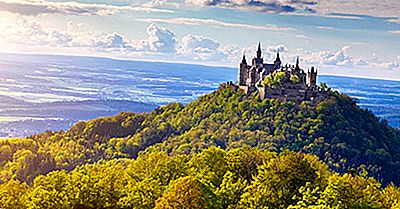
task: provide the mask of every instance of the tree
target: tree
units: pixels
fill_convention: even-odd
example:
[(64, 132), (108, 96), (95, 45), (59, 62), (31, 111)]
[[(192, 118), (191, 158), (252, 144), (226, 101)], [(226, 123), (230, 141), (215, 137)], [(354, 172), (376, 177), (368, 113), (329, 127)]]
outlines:
[(38, 176), (34, 181), (34, 186), (31, 191), (29, 197), (29, 209), (51, 209), (55, 208), (62, 209), (66, 209), (71, 208), (71, 204), (70, 204), (74, 194), (70, 186), (70, 182), (68, 174), (64, 171), (57, 171), (49, 173), (45, 176)]
[(286, 208), (290, 205), (295, 204), (300, 198), (299, 189), (307, 184), (307, 182), (311, 183), (314, 187), (323, 185), (326, 180), (328, 172), (328, 168), (324, 165), (318, 159), (313, 156), (286, 151), (280, 154), (278, 158), (272, 159), (266, 164), (259, 167), (260, 172), (242, 197), (242, 201), (240, 203), (240, 208)]
[(321, 81), (320, 86), (321, 90), (326, 91), (328, 90), (328, 87), (326, 83), (322, 82)]
[(189, 161), (190, 171), (191, 175), (196, 177), (202, 182), (216, 187), (220, 185), (222, 181), (224, 175), (227, 169), (227, 164), (225, 158), (225, 151), (220, 148), (212, 147), (196, 155)]
[(173, 182), (167, 191), (164, 192), (161, 198), (157, 200), (155, 209), (199, 209), (216, 208), (216, 199), (215, 195), (207, 186), (203, 184), (198, 180), (191, 176), (187, 176), (179, 179)]
[(279, 87), (285, 80), (285, 72), (273, 72), (265, 77), (262, 83), (264, 85), (272, 87)]
[(227, 152), (226, 156), (226, 160), (228, 164), (228, 168), (231, 173), (232, 171), (234, 178), (242, 178), (248, 182), (252, 181), (254, 176), (256, 176), (258, 172), (257, 168), (267, 162), (271, 159), (275, 157), (275, 153), (271, 152), (263, 151), (253, 148), (237, 148), (239, 149), (234, 149)]
[(241, 199), (242, 194), (244, 193), (245, 189), (247, 186), (247, 181), (234, 175), (231, 171), (227, 171), (219, 188), (215, 192), (217, 196), (219, 201), (218, 204), (221, 208), (235, 208)]
[(25, 184), (21, 184), (17, 181), (15, 180), (11, 180), (6, 183), (0, 185), (0, 208), (7, 209), (22, 209), (26, 208), (27, 196), (27, 187)]
[(290, 81), (293, 83), (300, 83), (300, 79), (298, 75), (292, 74), (290, 76)]
[(161, 197), (162, 192), (164, 191), (164, 188), (158, 180), (148, 179), (138, 182), (132, 181), (128, 181), (128, 183), (125, 187), (125, 192), (124, 190), (125, 195), (119, 201), (118, 206), (121, 208), (144, 209), (151, 209), (155, 207), (156, 200)]

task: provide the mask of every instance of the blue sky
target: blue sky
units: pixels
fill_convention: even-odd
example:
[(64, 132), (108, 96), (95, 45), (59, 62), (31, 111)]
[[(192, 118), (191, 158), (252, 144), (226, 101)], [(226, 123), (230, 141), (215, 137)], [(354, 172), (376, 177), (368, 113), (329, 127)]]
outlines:
[(118, 1), (96, 0), (65, 1), (35, 0), (0, 0), (0, 48), (2, 52), (66, 54), (100, 56), (127, 59), (190, 63), (199, 63), (209, 65), (236, 66), (245, 51), (249, 60), (254, 55), (255, 47), (258, 41), (262, 42), (265, 58), (272, 61), (277, 51), (281, 51), (284, 62), (292, 63), (296, 57), (300, 56), (304, 68), (315, 65), (322, 74), (329, 74), (392, 79), (400, 79), (400, 2), (396, 0), (211, 0), (177, 0), (133, 1), (123, 0)]

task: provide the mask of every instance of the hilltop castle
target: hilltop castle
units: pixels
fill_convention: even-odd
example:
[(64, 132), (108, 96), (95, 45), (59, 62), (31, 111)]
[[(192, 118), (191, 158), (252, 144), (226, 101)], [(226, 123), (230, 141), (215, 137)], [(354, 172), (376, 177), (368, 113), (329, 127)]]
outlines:
[(248, 65), (244, 54), (239, 67), (239, 77), (238, 81), (240, 89), (244, 90), (247, 95), (258, 90), (262, 99), (269, 98), (276, 98), (285, 101), (318, 101), (327, 96), (327, 92), (323, 90), (316, 84), (317, 80), (317, 70), (313, 67), (305, 73), (305, 71), (299, 67), (299, 58), (297, 58), (295, 65), (287, 65), (283, 66), (280, 57), (278, 50), (276, 58), (273, 63), (265, 63), (262, 57), (261, 44), (259, 43), (256, 55), (252, 60), (251, 65)]

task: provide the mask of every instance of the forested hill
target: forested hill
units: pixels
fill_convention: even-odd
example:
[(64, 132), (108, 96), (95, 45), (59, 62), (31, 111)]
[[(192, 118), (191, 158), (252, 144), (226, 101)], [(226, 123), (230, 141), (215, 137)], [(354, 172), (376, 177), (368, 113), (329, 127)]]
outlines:
[(353, 168), (357, 170), (367, 170), (369, 174), (386, 184), (392, 182), (399, 185), (400, 161), (400, 133), (375, 116), (370, 111), (359, 108), (351, 98), (337, 92), (332, 92), (332, 97), (316, 104), (305, 102), (298, 104), (291, 102), (282, 102), (274, 99), (261, 101), (257, 93), (249, 96), (231, 86), (223, 84), (213, 93), (202, 96), (186, 106), (176, 103), (163, 106), (149, 113), (136, 114), (132, 113), (121, 113), (113, 117), (100, 118), (86, 122), (79, 122), (65, 132), (49, 132), (22, 139), (6, 139), (0, 141), (0, 184), (13, 179), (31, 184), (37, 175), (45, 174), (53, 170), (73, 170), (76, 166), (98, 161), (102, 159), (129, 158), (136, 158), (139, 153), (152, 153), (158, 151), (166, 152), (172, 155), (183, 154), (192, 155), (212, 146), (228, 149), (243, 147), (253, 147), (264, 150), (279, 152), (284, 149), (316, 155), (337, 172), (344, 173)]

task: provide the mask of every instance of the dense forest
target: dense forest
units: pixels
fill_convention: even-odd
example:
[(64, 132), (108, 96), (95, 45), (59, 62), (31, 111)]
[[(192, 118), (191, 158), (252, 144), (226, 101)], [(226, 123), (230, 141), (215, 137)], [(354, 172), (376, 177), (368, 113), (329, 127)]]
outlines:
[(60, 171), (53, 171), (44, 176), (37, 176), (32, 186), (12, 180), (0, 186), (0, 203), (4, 209), (36, 208), (61, 209), (65, 208), (88, 209), (114, 208), (118, 209), (133, 208), (154, 208), (158, 209), (187, 208), (193, 209), (220, 208), (235, 208), (240, 209), (263, 208), (288, 208), (292, 209), (303, 208), (325, 209), (342, 208), (400, 208), (400, 188), (390, 185), (383, 189), (378, 182), (364, 173), (342, 175), (330, 171), (327, 165), (313, 155), (284, 151), (278, 155), (274, 152), (264, 151), (253, 148), (238, 148), (225, 151), (220, 148), (212, 147), (190, 156), (181, 154), (171, 156), (163, 152), (158, 152), (142, 155), (135, 160), (125, 159), (116, 159), (108, 161), (101, 160), (96, 163), (79, 166), (70, 172)]
[[(149, 113), (121, 113), (112, 117), (106, 117), (76, 124), (67, 131), (47, 132), (26, 138), (0, 140), (0, 199), (2, 208), (151, 208), (183, 208), (174, 205), (193, 201), (205, 207), (214, 208), (218, 205), (224, 208), (392, 208), (399, 200), (399, 190), (389, 183), (399, 184), (400, 162), (400, 133), (368, 110), (359, 108), (354, 100), (343, 94), (332, 92), (332, 97), (318, 103), (304, 102), (299, 104), (271, 99), (261, 100), (258, 94), (246, 95), (232, 85), (222, 84), (219, 89), (186, 105), (174, 103), (161, 107)], [(238, 162), (231, 162), (228, 156), (238, 154)], [(194, 195), (186, 200), (181, 192)], [(366, 195), (376, 195), (375, 199), (368, 199)], [(49, 201), (56, 197), (58, 201)]]

